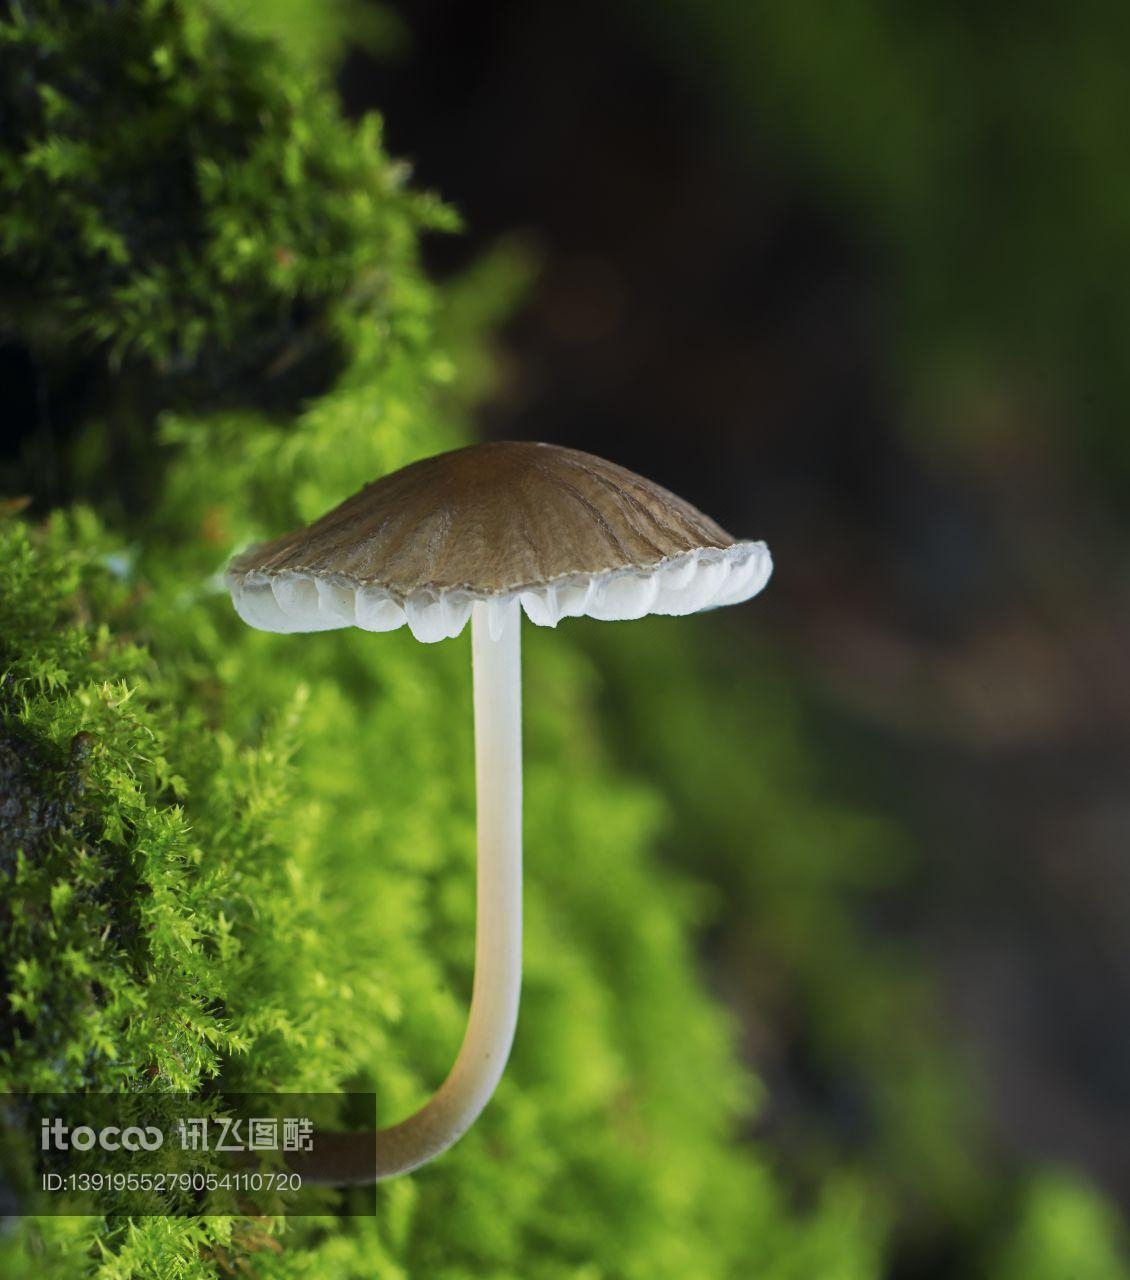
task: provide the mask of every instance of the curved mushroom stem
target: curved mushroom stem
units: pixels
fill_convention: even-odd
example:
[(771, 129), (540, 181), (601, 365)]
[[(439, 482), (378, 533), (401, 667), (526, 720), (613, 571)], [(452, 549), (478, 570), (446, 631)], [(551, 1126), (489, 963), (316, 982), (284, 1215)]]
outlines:
[(477, 912), (475, 968), (469, 1021), (456, 1062), (439, 1090), (421, 1109), (402, 1122), (376, 1132), (376, 1178), (382, 1179), (413, 1170), (453, 1145), (478, 1117), (493, 1093), (509, 1056), (517, 1019), (521, 978), (522, 845), (521, 840), (522, 790), (520, 648), (520, 610), (516, 600), (503, 605), (480, 603), (473, 605), (472, 628), (477, 809)]

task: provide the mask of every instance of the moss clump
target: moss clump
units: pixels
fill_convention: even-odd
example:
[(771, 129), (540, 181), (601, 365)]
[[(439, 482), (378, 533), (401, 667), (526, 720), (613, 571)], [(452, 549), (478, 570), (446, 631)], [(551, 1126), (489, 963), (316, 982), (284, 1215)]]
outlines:
[[(252, 1033), (228, 1011), (226, 985), (237, 948), (230, 936), (261, 912), (238, 887), (247, 874), (265, 897), (276, 897), (283, 929), (296, 927), (302, 904), (286, 894), (274, 851), (262, 840), (241, 838), (258, 805), (270, 803), (273, 791), (235, 780), (286, 753), (281, 737), (264, 734), (259, 751), (228, 761), (233, 746), (208, 727), (204, 706), (174, 705), (149, 652), (116, 634), (132, 598), (91, 516), (58, 517), (34, 536), (19, 522), (6, 524), (0, 574), (1, 758), (9, 780), (0, 862), (6, 879), (2, 925), (6, 1001), (0, 1062), (8, 1087), (46, 1092), (149, 1087), (192, 1089), (217, 1071), (223, 1058), (246, 1050)], [(208, 862), (181, 803), (190, 783), (173, 762), (190, 742), (195, 779), (212, 778), (196, 790), (197, 813), (224, 829), (234, 861), (215, 846)], [(303, 1018), (301, 1001), (291, 1006), (294, 1035)]]
[(261, 42), (211, 17), (206, 6), (163, 0), (100, 0), (80, 6), (56, 0), (13, 5), (0, 20), (0, 181), (5, 208), (0, 224), (7, 304), (18, 312), (20, 327), (46, 346), (86, 340), (104, 347), (113, 361), (136, 356), (170, 373), (195, 373), (215, 384), (262, 381), (336, 339), (328, 315), (354, 305), (391, 334), (407, 319), (391, 268), (410, 246), (417, 222), (451, 226), (452, 218), (438, 204), (404, 190), (405, 170), (383, 155), (375, 116), (354, 128), (342, 120), (334, 97), (317, 79), (276, 56)]

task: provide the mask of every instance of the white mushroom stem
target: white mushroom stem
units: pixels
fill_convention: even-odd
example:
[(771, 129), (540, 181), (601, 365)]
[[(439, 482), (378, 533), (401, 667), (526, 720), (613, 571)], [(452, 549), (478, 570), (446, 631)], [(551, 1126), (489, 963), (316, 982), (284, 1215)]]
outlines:
[(521, 981), (522, 851), (522, 811), (520, 613), (517, 599), (501, 603), (476, 602), (472, 611), (472, 629), (477, 815), (477, 911), (475, 968), (469, 1021), (456, 1062), (439, 1090), (422, 1108), (404, 1121), (376, 1132), (376, 1177), (380, 1179), (408, 1172), (450, 1148), (480, 1115), (496, 1088), (509, 1055), (516, 1026)]

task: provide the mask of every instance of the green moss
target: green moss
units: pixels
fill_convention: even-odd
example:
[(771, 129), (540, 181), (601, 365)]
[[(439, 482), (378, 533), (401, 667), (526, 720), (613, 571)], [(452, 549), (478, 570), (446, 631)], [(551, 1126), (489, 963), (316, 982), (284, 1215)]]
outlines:
[(170, 373), (203, 372), (213, 383), (265, 377), (335, 339), (326, 312), (359, 307), (388, 334), (412, 322), (393, 273), (421, 223), (451, 226), (453, 217), (434, 202), (404, 191), (405, 170), (383, 155), (375, 116), (354, 127), (342, 120), (335, 98), (315, 76), (272, 54), (269, 46), (211, 17), (206, 6), (162, 0), (99, 1), (85, 6), (39, 0), (11, 8), (0, 21), (0, 182), (5, 207), (0, 226), (8, 299), (23, 327), (46, 346), (85, 341), (103, 346), (114, 362), (136, 356)]

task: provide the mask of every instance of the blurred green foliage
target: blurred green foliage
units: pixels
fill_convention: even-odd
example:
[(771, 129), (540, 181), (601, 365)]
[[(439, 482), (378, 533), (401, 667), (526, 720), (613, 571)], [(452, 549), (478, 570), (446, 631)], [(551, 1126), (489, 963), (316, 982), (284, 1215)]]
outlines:
[(828, 1134), (811, 1127), (793, 1157), (800, 1168), (864, 1159), (900, 1202), (913, 1204), (923, 1196), (952, 1223), (981, 1213), (989, 1188), (979, 1164), (980, 1124), (965, 1075), (951, 1049), (942, 1042), (930, 985), (896, 933), (885, 944), (876, 931), (860, 932), (869, 909), (913, 874), (915, 863), (896, 825), (838, 804), (821, 789), (817, 751), (808, 739), (800, 690), (786, 664), (768, 646), (752, 647), (744, 629), (716, 624), (704, 633), (678, 620), (651, 618), (632, 630), (604, 628), (586, 638), (605, 674), (609, 727), (626, 762), (663, 782), (673, 816), (661, 844), (667, 860), (717, 886), (711, 920), (719, 968), (725, 975), (747, 975), (746, 986), (731, 993), (768, 1029), (763, 1057), (802, 1052), (813, 1092), (826, 1098)]
[(1018, 396), (1028, 431), (1062, 427), (1080, 440), (1097, 476), (1128, 491), (1130, 452), (1122, 420), (1130, 382), (1121, 339), (1130, 324), (1130, 162), (1123, 142), (1127, 118), (1125, 70), (1130, 47), (1130, 9), (1104, 0), (1087, 0), (1068, 6), (1040, 3), (894, 5), (883, 0), (820, 0), (751, 4), (738, 0), (671, 1), (636, 14), (698, 87), (714, 97), (731, 129), (736, 124), (777, 169), (799, 179), (840, 227), (849, 227), (859, 250), (884, 281), (885, 345), (898, 355), (887, 373), (908, 393), (908, 426), (930, 430), (933, 445), (965, 441), (973, 448), (990, 425), (983, 402)]
[[(9, 11), (3, 29), (9, 101), (0, 172), (28, 196), (0, 214), (7, 327), (56, 357), (142, 364), (189, 381), (164, 413), (112, 380), (109, 413), (127, 421), (150, 492), (142, 508), (67, 509), (34, 526), (9, 513), (0, 531), (0, 772), (9, 792), (2, 832), (0, 1080), (7, 1088), (174, 1090), (216, 1079), (231, 1089), (374, 1088), (384, 1122), (422, 1103), (453, 1060), (464, 1025), (475, 942), (469, 640), (420, 647), (406, 633), (263, 636), (235, 618), (218, 577), (233, 549), (318, 515), (368, 478), (466, 440), (468, 409), (489, 381), (489, 328), (523, 279), (522, 262), (502, 254), (440, 294), (418, 269), (418, 236), (453, 220), (433, 202), (407, 192), (373, 122), (345, 123), (317, 67), (340, 51), (344, 4), (299, 71), (291, 54), (316, 7), (292, 2), (273, 16), (148, 0), (84, 10), (45, 1)], [(442, 1161), (381, 1187), (376, 1220), (23, 1220), (0, 1238), (0, 1269), (14, 1280), (260, 1277), (462, 1277), (867, 1280), (881, 1275), (895, 1217), (971, 1218), (991, 1202), (960, 1074), (932, 1031), (929, 993), (914, 966), (863, 941), (858, 905), (900, 874), (908, 856), (895, 831), (820, 799), (799, 707), (768, 653), (759, 679), (715, 626), (704, 619), (526, 633), (527, 946), (523, 1015), (512, 1065), (484, 1118)], [(804, 1195), (748, 1133), (763, 1091), (738, 1062), (735, 1027), (699, 977), (695, 943), (704, 930), (754, 982), (737, 1006), (799, 1022), (827, 1080), (859, 1082), (871, 1118), (854, 1149), (814, 1128), (790, 1162)], [(992, 1274), (1011, 1280), (1033, 1249), (1069, 1260), (1080, 1276), (1121, 1276), (1108, 1214), (1088, 1193), (1048, 1180), (992, 1236)], [(217, 407), (205, 388), (230, 361), (252, 385), (310, 332), (333, 337), (328, 389), (298, 410)], [(79, 487), (105, 498), (107, 421), (92, 414), (72, 446)]]
[(996, 1280), (1055, 1280), (1069, 1276), (1087, 1280), (1118, 1280), (1125, 1275), (1125, 1228), (1109, 1205), (1076, 1179), (1057, 1172), (1035, 1176), (1023, 1190), (1017, 1230), (1007, 1241), (1003, 1241), (991, 1262), (991, 1273)]

